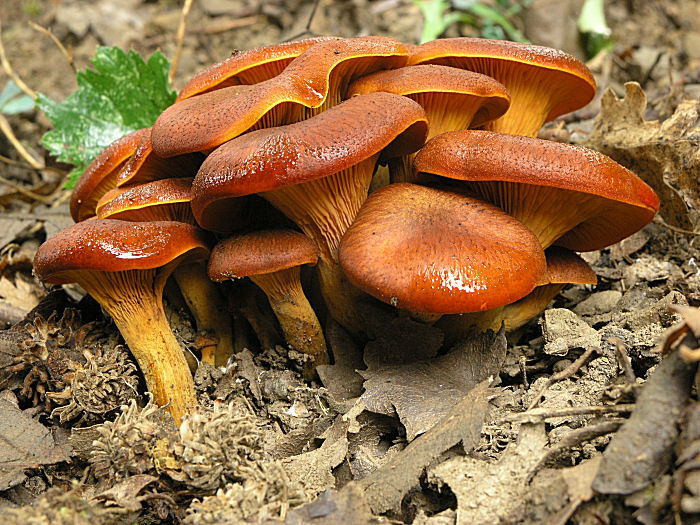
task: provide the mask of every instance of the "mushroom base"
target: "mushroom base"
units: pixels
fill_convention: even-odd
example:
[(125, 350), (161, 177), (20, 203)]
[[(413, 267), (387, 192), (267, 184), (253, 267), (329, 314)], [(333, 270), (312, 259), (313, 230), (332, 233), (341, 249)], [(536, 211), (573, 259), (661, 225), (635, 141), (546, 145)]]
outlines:
[(154, 270), (128, 270), (130, 271), (96, 273), (85, 271), (74, 272), (73, 277), (112, 317), (144, 375), (148, 389), (154, 396), (155, 402), (162, 406), (168, 405), (168, 410), (177, 425), (189, 409), (197, 405), (193, 379), (182, 350), (171, 330), (163, 310), (162, 297), (164, 283), (168, 273), (165, 269), (159, 274)]
[(229, 357), (233, 354), (233, 337), (230, 318), (224, 300), (215, 284), (209, 279), (205, 262), (199, 261), (194, 263), (182, 264), (176, 268), (173, 275), (192, 314), (194, 316), (197, 330), (210, 332), (215, 335), (218, 341), (215, 345), (202, 348), (202, 361), (213, 366), (224, 366)]
[(315, 364), (325, 364), (329, 362), (325, 339), (321, 326), (302, 288), (300, 280), (300, 266), (268, 274), (252, 275), (248, 277), (264, 291), (284, 333), (287, 344), (298, 351), (311, 355), (314, 359)]

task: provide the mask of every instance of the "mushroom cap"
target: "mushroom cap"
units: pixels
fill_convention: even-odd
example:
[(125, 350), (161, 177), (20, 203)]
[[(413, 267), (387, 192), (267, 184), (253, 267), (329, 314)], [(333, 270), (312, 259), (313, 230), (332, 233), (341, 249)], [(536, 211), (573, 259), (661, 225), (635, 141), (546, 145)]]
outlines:
[(207, 229), (216, 222), (222, 207), (228, 206), (224, 199), (273, 190), (330, 176), (382, 152), (384, 159), (417, 151), (423, 143), (427, 132), (427, 121), (423, 109), (415, 102), (405, 97), (387, 93), (373, 93), (355, 97), (310, 119), (291, 125), (254, 131), (230, 141), (213, 151), (201, 166), (192, 187), (193, 196), (192, 208), (198, 223)]
[(302, 40), (282, 43), (236, 52), (225, 60), (209, 66), (192, 77), (179, 93), (176, 102), (188, 98), (214, 90), (235, 85), (255, 84), (273, 77), (280, 73), (292, 60), (311, 47), (320, 42), (337, 38), (328, 36), (321, 36)]
[[(470, 125), (475, 127), (501, 116), (507, 111), (510, 103), (510, 97), (506, 89), (502, 84), (491, 77), (470, 71), (451, 67), (435, 65), (417, 65), (376, 72), (357, 79), (348, 87), (348, 97), (380, 91), (388, 92), (411, 97), (420, 94), (434, 94), (438, 96), (453, 95), (464, 100), (463, 104), (475, 107), (476, 113)], [(473, 100), (469, 105), (468, 98)]]
[(597, 276), (591, 267), (576, 253), (568, 249), (557, 246), (552, 246), (545, 251), (547, 269), (542, 279), (537, 286), (552, 284), (597, 284)]
[(117, 176), (119, 171), (136, 150), (143, 136), (150, 132), (150, 128), (144, 128), (132, 132), (116, 140), (109, 145), (92, 161), (78, 181), (71, 196), (70, 207), (71, 215), (74, 221), (78, 222), (95, 215), (95, 205), (105, 192), (116, 186)]
[(653, 189), (633, 173), (603, 154), (587, 148), (528, 137), (477, 130), (460, 130), (439, 135), (428, 142), (416, 156), (414, 163), (416, 171), (471, 183), (482, 182), (506, 182), (569, 191), (569, 197), (590, 201), (595, 198), (596, 212), (556, 239), (556, 244), (577, 251), (592, 251), (611, 245), (638, 231), (651, 221), (659, 207), (659, 200)]
[(148, 128), (144, 132), (134, 153), (125, 163), (117, 174), (117, 186), (132, 185), (167, 178), (175, 178), (195, 175), (204, 157), (198, 153), (194, 153), (168, 158), (162, 158), (154, 153), (151, 138), (153, 128)]
[[(108, 218), (126, 220), (136, 211), (152, 207), (172, 207), (182, 204), (189, 206), (191, 199), (191, 191), (192, 177), (182, 177), (184, 178), (165, 179), (153, 181), (147, 183), (116, 188), (105, 194), (98, 203), (97, 208), (98, 218), (104, 219)], [(175, 217), (162, 220), (177, 220)], [(167, 215), (167, 211), (162, 212)]]
[[(490, 75), (503, 83), (502, 76), (496, 72), (505, 72), (519, 68), (536, 68), (541, 71), (551, 73), (551, 81), (543, 85), (541, 89), (551, 86), (553, 99), (545, 122), (582, 107), (592, 100), (596, 92), (596, 85), (592, 74), (585, 64), (571, 55), (556, 49), (528, 44), (506, 41), (475, 38), (451, 38), (436, 40), (422, 44), (413, 48), (407, 65), (426, 64), (436, 64), (456, 66)], [(527, 80), (527, 73), (521, 73), (521, 78)], [(509, 85), (504, 82), (509, 90)]]
[(373, 296), (397, 307), (420, 313), (446, 314), (481, 311), (511, 303), (529, 293), (539, 282), (546, 269), (544, 253), (535, 235), (517, 220), (493, 206), (463, 194), (399, 182), (382, 188), (368, 196), (355, 221), (342, 238), (339, 249), (340, 264), (351, 283)]
[(186, 254), (193, 257), (206, 258), (209, 252), (208, 235), (197, 227), (183, 223), (168, 221), (160, 221), (144, 223), (123, 221), (108, 219), (93, 219), (81, 222), (61, 231), (42, 244), (36, 254), (34, 261), (34, 268), (37, 275), (41, 280), (54, 284), (64, 284), (75, 281), (70, 274), (76, 271), (89, 271), (116, 272), (128, 270), (144, 270), (162, 267)]
[(309, 116), (305, 114), (305, 108), (321, 109), (336, 104), (343, 98), (346, 85), (358, 76), (380, 70), (404, 65), (408, 55), (406, 48), (398, 41), (385, 37), (359, 37), (319, 42), (292, 61), (282, 73), (266, 81), (249, 86), (232, 86), (180, 101), (166, 109), (159, 117), (154, 125), (152, 139), (154, 150), (159, 156), (166, 157), (211, 149), (248, 131), (264, 127), (272, 127), (299, 121)]
[(208, 269), (209, 277), (214, 281), (219, 282), (225, 280), (272, 273), (307, 264), (315, 265), (318, 259), (317, 249), (314, 242), (303, 234), (292, 230), (265, 230), (235, 236), (222, 240), (213, 248), (209, 261)]

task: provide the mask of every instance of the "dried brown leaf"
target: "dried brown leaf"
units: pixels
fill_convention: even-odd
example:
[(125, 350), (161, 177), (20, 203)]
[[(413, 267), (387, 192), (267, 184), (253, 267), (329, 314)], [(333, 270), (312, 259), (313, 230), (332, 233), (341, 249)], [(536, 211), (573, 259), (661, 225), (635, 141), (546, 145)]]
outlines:
[(326, 331), (326, 338), (334, 357), (334, 365), (317, 365), (317, 371), (323, 384), (337, 403), (345, 402), (360, 395), (362, 391), (362, 377), (355, 371), (364, 367), (362, 359), (362, 354), (345, 330), (336, 322), (331, 319), (328, 323)]
[(620, 101), (610, 88), (602, 96), (600, 113), (594, 123), (594, 130), (588, 142), (588, 146), (603, 152), (634, 172), (654, 188), (661, 200), (660, 214), (667, 224), (689, 230), (697, 227), (700, 204), (700, 101), (687, 100), (680, 104), (673, 115), (661, 124), (657, 121), (645, 121), (643, 115), (647, 102), (646, 96), (637, 82), (626, 83), (626, 97)]
[(22, 411), (17, 405), (13, 395), (6, 391), (0, 399), (0, 491), (5, 490), (23, 481), (25, 469), (61, 462), (69, 460), (69, 450), (58, 445), (49, 429), (31, 417), (27, 411)]
[(406, 430), (407, 440), (412, 441), (418, 435), (428, 430), (438, 421), (479, 382), (498, 373), (505, 359), (506, 351), (505, 333), (502, 329), (497, 333), (490, 331), (467, 340), (457, 345), (448, 353), (440, 357), (412, 362), (403, 362), (386, 364), (369, 361), (369, 369), (360, 372), (365, 379), (365, 392), (361, 398), (368, 410), (388, 415), (397, 413)]
[(358, 483), (365, 491), (365, 498), (375, 513), (382, 513), (398, 507), (405, 494), (418, 483), (421, 474), (426, 466), (443, 452), (460, 442), (465, 450), (471, 450), (480, 438), (481, 430), (488, 408), (487, 390), (489, 381), (483, 381), (473, 389), (428, 431), (411, 442), (404, 450), (397, 454), (382, 467)]

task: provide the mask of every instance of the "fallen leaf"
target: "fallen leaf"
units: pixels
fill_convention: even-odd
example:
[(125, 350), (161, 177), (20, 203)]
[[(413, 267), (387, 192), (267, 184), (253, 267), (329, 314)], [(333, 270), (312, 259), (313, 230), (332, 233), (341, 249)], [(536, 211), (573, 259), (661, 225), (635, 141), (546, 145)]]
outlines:
[(647, 101), (646, 96), (637, 82), (625, 83), (626, 94), (621, 101), (610, 88), (602, 96), (600, 113), (594, 121), (594, 128), (587, 145), (606, 154), (634, 172), (654, 188), (660, 198), (661, 204), (659, 213), (666, 223), (683, 229), (692, 230), (697, 226), (700, 203), (700, 101), (688, 100), (681, 103), (673, 115), (661, 124), (657, 121), (646, 121), (643, 116)]
[(3, 301), (16, 308), (24, 312), (28, 312), (38, 305), (41, 298), (41, 294), (34, 281), (30, 281), (17, 272), (13, 279), (6, 277), (0, 277), (0, 297)]
[(488, 331), (458, 344), (446, 355), (419, 361), (386, 364), (372, 360), (368, 361), (369, 369), (359, 372), (366, 380), (364, 384), (365, 393), (360, 397), (368, 410), (388, 415), (397, 413), (406, 430), (407, 441), (412, 441), (418, 435), (428, 430), (438, 421), (478, 383), (492, 375), (498, 374), (506, 356), (506, 340), (504, 328), (497, 333)]
[(138, 511), (142, 508), (141, 499), (137, 496), (146, 486), (159, 479), (157, 477), (145, 474), (138, 474), (128, 478), (109, 489), (102, 492), (94, 497), (93, 499), (103, 502), (107, 506), (116, 506), (132, 512)]
[(0, 491), (5, 490), (25, 480), (24, 470), (69, 460), (69, 450), (58, 445), (49, 429), (32, 418), (27, 411), (20, 410), (13, 395), (5, 390), (0, 398)]
[(364, 489), (367, 502), (375, 513), (382, 513), (398, 507), (405, 494), (419, 482), (419, 478), (426, 466), (443, 452), (460, 442), (466, 451), (471, 450), (480, 439), (482, 426), (488, 410), (488, 401), (487, 396), (489, 381), (484, 381), (474, 388), (428, 431), (411, 442), (404, 450), (397, 454), (382, 467), (357, 483)]
[[(327, 490), (314, 501), (288, 513), (284, 523), (291, 525), (302, 525), (316, 523), (327, 525), (365, 524), (371, 522), (373, 516), (369, 506), (364, 499), (364, 495), (360, 487), (354, 484), (350, 484), (339, 491)], [(270, 524), (280, 522), (270, 520)]]

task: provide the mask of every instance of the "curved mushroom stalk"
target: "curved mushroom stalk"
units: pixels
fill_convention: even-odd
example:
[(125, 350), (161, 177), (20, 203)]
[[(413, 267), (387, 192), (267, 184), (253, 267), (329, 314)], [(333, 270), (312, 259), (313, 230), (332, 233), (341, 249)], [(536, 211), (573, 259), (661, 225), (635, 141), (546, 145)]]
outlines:
[(233, 354), (233, 337), (231, 323), (224, 300), (216, 286), (207, 275), (206, 262), (198, 261), (178, 266), (173, 275), (191, 312), (195, 319), (197, 330), (211, 332), (218, 340), (215, 346), (208, 346), (202, 349), (202, 361), (213, 366), (224, 366), (229, 356)]
[(284, 333), (287, 343), (298, 351), (311, 355), (314, 359), (315, 365), (329, 363), (325, 339), (319, 322), (302, 288), (300, 280), (300, 267), (297, 266), (267, 274), (252, 275), (248, 277), (264, 291)]
[[(197, 405), (192, 376), (182, 350), (170, 328), (163, 309), (162, 296), (165, 281), (172, 270), (164, 269), (159, 272), (155, 270), (132, 270), (96, 273), (89, 271), (74, 272), (75, 281), (103, 306), (113, 319), (143, 373), (148, 389), (154, 396), (155, 402), (162, 406), (166, 405), (177, 425), (189, 409)], [(118, 298), (114, 293), (115, 288), (121, 290)]]
[(565, 283), (557, 283), (538, 287), (525, 297), (514, 303), (506, 306), (503, 312), (503, 316), (507, 331), (511, 332), (520, 328), (536, 317), (545, 310), (550, 303), (561, 291), (565, 287)]

